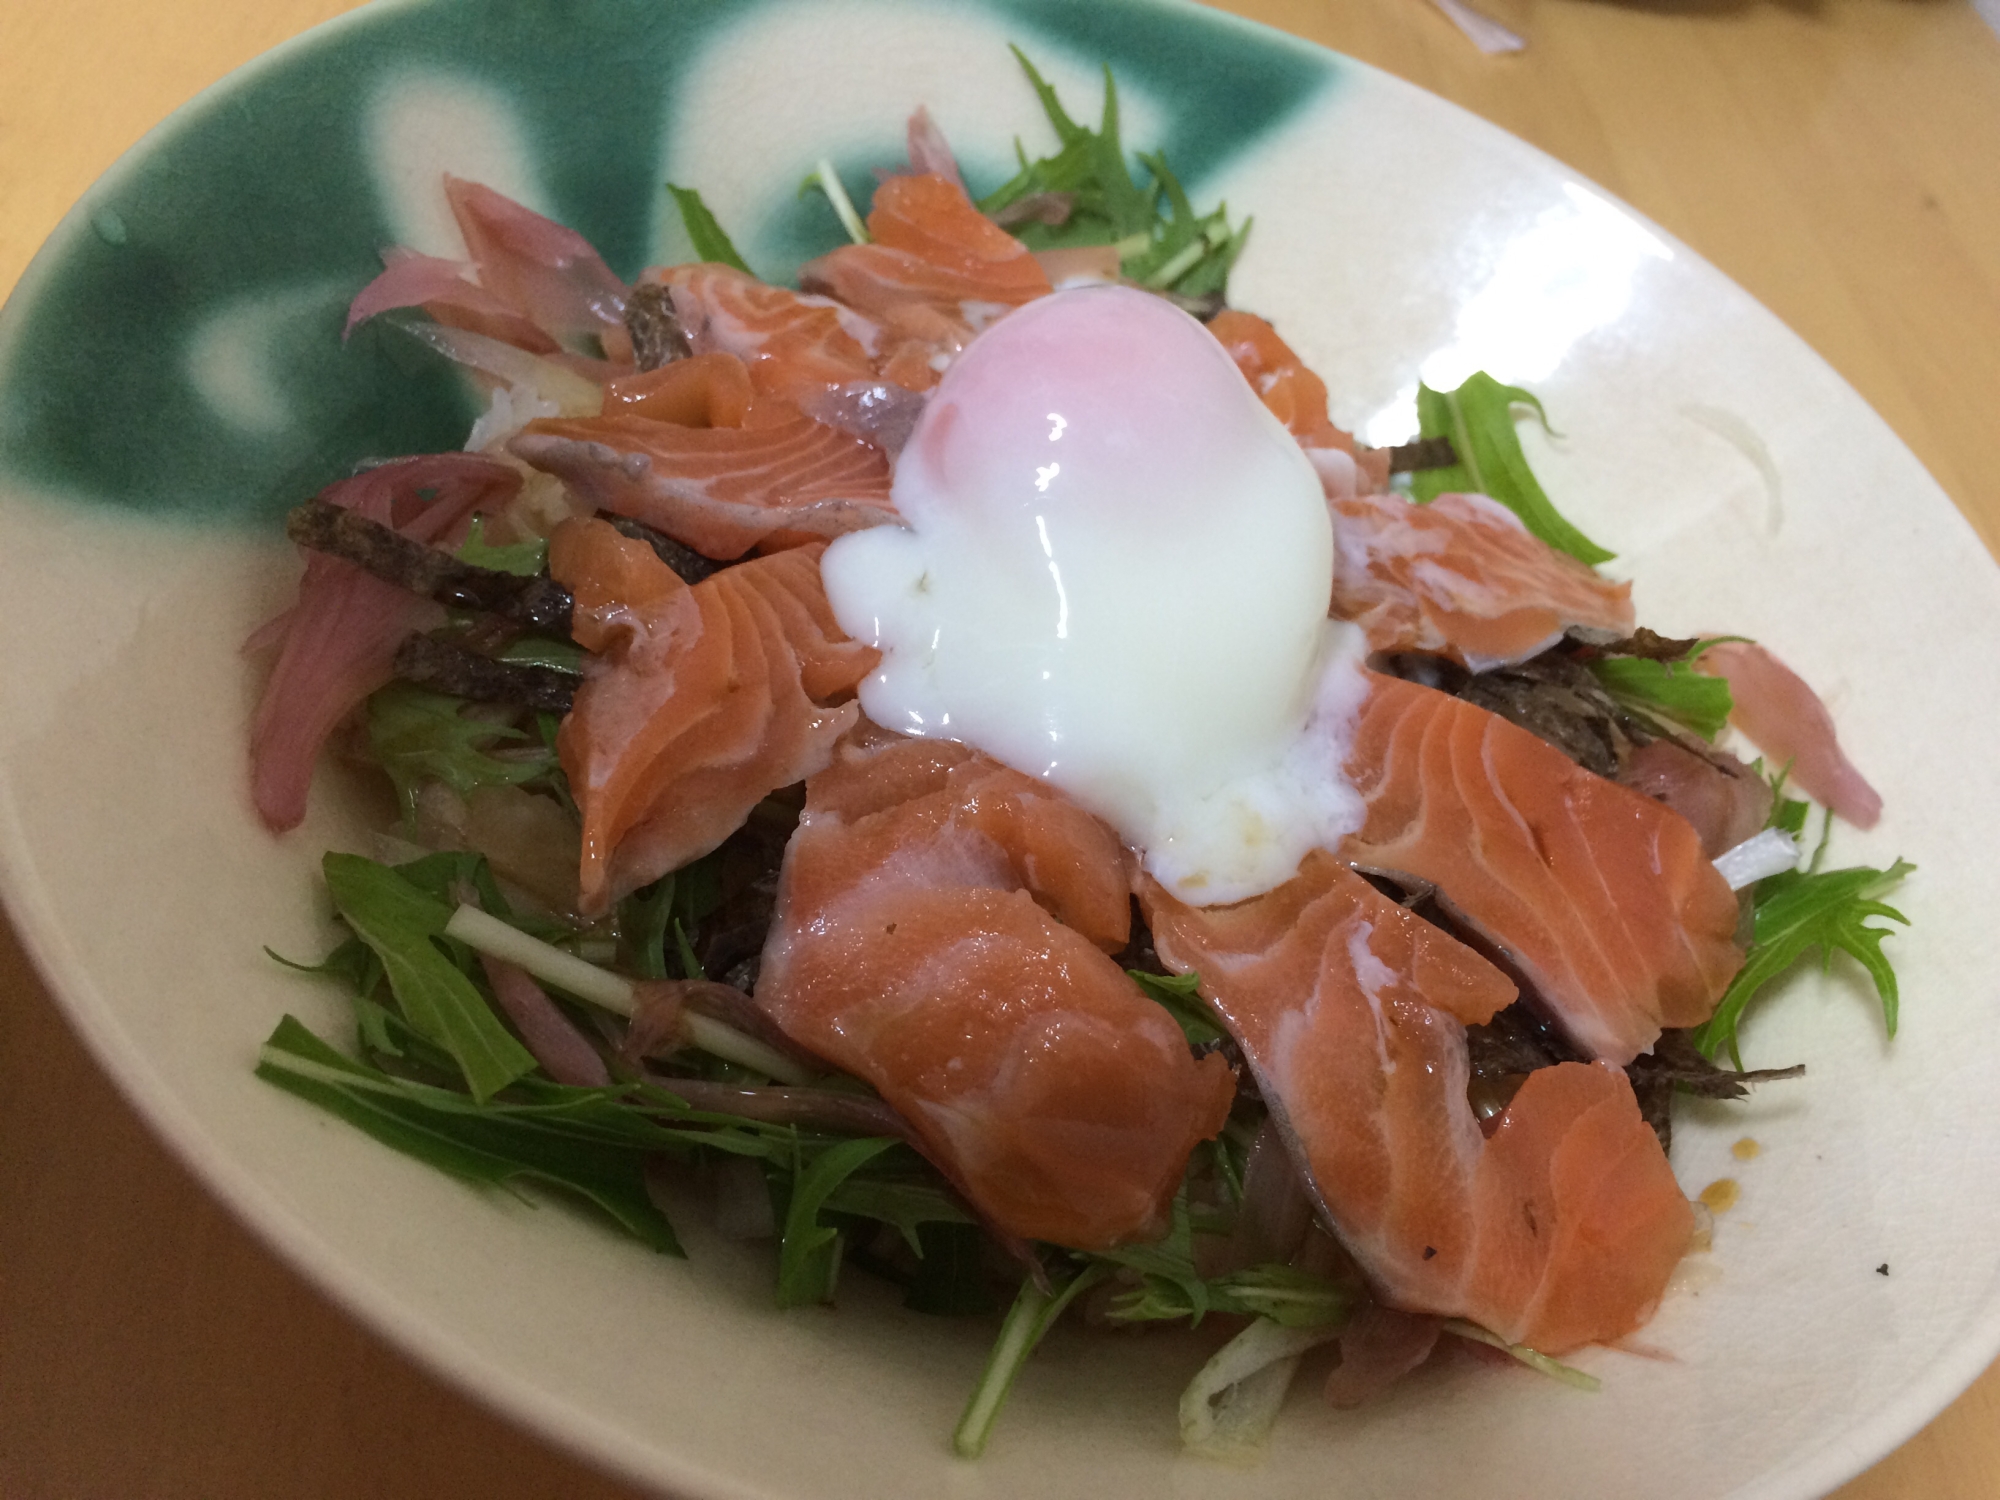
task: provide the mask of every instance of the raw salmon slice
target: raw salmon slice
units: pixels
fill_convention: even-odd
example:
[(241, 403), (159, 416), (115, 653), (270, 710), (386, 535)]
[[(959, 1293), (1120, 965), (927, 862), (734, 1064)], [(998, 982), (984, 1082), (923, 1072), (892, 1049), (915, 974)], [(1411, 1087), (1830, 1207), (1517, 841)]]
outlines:
[(591, 418), (537, 420), (510, 444), (510, 451), (536, 468), (555, 475), (590, 504), (647, 524), (718, 560), (732, 560), (765, 542), (825, 538), (893, 520), (888, 457), (878, 448), (838, 429), (780, 407), (767, 425), (701, 428), (676, 425), (622, 412)]
[(867, 223), (873, 243), (843, 246), (800, 268), (801, 285), (859, 309), (893, 332), (898, 344), (884, 356), (883, 375), (915, 389), (925, 389), (971, 337), (1014, 307), (1052, 291), (1046, 273), (1025, 246), (978, 211), (960, 184), (933, 173), (892, 176), (878, 186)]
[(1513, 997), (1514, 986), (1493, 966), (1320, 852), (1285, 887), (1229, 908), (1185, 907), (1148, 880), (1140, 893), (1158, 953), (1170, 967), (1199, 975), (1202, 992), (1237, 1039), (1327, 1221), (1388, 1305), (1406, 1312), (1462, 1317), (1549, 1354), (1625, 1336), (1648, 1319), (1693, 1232), (1692, 1214), (1622, 1072), (1602, 1064), (1566, 1064), (1532, 1073), (1487, 1138), (1467, 1101), (1466, 1023), (1484, 1021)]
[(1178, 1026), (1106, 955), (1125, 941), (1130, 912), (1120, 845), (1104, 825), (1047, 787), (955, 743), (901, 739), (869, 729), (841, 745), (830, 767), (808, 781), (805, 813), (785, 856), (775, 917), (755, 996), (793, 1040), (870, 1083), (911, 1123), (929, 1152), (988, 1221), (1006, 1233), (1090, 1250), (1158, 1235), (1194, 1144), (1220, 1130), (1234, 1097), (1234, 1077), (1219, 1055), (1195, 1061)]
[(1346, 771), (1367, 804), (1366, 822), (1338, 851), (1348, 862), (1409, 873), (1435, 884), (1453, 912), (1522, 974), (1575, 1044), (1591, 1056), (1623, 1066), (1651, 1046), (1662, 1027), (1687, 1027), (1705, 1021), (1743, 959), (1735, 942), (1738, 902), (1684, 818), (1645, 796), (1586, 771), (1538, 737), (1476, 706), (1409, 682), (1373, 674), (1352, 735)]
[(747, 367), (733, 354), (714, 352), (675, 359), (655, 368), (611, 379), (604, 384), (602, 414), (638, 416), (679, 426), (700, 428), (743, 427), (750, 417), (755, 397)]
[(625, 894), (719, 846), (762, 798), (825, 767), (835, 741), (859, 715), (850, 695), (879, 655), (842, 635), (820, 588), (817, 547), (798, 549), (731, 567), (690, 588), (643, 543), (623, 537), (603, 521), (570, 520), (559, 526), (550, 541), (550, 574), (573, 591), (575, 639), (597, 654), (558, 735), (557, 749), (582, 816), (581, 901), (586, 914), (600, 914)]
[(1629, 585), (1603, 579), (1590, 568), (1535, 538), (1509, 509), (1481, 495), (1445, 494), (1426, 504), (1412, 504), (1392, 494), (1371, 494), (1333, 500), (1336, 549), (1333, 613), (1363, 625), (1371, 649), (1445, 654), (1476, 672), (1532, 657), (1573, 631), (1605, 641), (1630, 635), (1635, 624)]
[(1266, 319), (1239, 310), (1226, 309), (1208, 322), (1209, 329), (1226, 349), (1269, 410), (1292, 432), (1319, 470), (1330, 496), (1382, 489), (1388, 478), (1388, 458), (1382, 451), (1361, 448), (1351, 435), (1334, 424), (1328, 414), (1328, 392), (1325, 383), (1302, 362)]
[(758, 394), (805, 407), (826, 390), (878, 376), (871, 352), (882, 344), (882, 332), (868, 318), (832, 300), (771, 286), (729, 266), (707, 263), (647, 271), (641, 279), (668, 286), (675, 312), (695, 353), (726, 352), (744, 361)]

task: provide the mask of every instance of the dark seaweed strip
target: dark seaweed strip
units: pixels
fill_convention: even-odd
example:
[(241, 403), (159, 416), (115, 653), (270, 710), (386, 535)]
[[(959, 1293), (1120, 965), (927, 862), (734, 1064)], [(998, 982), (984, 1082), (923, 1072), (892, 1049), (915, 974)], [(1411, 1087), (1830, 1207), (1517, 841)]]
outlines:
[(1453, 467), (1460, 461), (1449, 436), (1440, 436), (1418, 439), (1406, 444), (1394, 446), (1388, 449), (1389, 470), (1392, 474)]
[(567, 714), (573, 703), (578, 679), (548, 667), (498, 661), (450, 642), (419, 634), (406, 638), (394, 657), (393, 671), (400, 680), (481, 703), (520, 705), (545, 713)]
[(641, 371), (652, 370), (692, 354), (691, 345), (674, 311), (668, 288), (654, 283), (643, 283), (633, 288), (627, 302), (624, 323), (633, 345), (636, 366)]
[(299, 545), (349, 561), (372, 575), (452, 608), (478, 610), (498, 615), (531, 630), (564, 635), (569, 633), (573, 600), (569, 590), (546, 576), (523, 577), (470, 564), (404, 537), (390, 527), (316, 498), (293, 510), (287, 519), (287, 535)]
[(700, 582), (729, 565), (700, 554), (677, 540), (636, 520), (612, 514), (605, 514), (600, 517), (625, 537), (647, 543), (667, 566), (690, 585)]

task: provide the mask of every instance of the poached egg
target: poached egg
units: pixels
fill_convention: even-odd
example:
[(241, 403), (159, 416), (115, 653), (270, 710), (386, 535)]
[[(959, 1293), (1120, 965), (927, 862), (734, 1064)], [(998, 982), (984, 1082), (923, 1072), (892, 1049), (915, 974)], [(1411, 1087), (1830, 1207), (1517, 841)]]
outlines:
[(863, 709), (877, 724), (912, 735), (956, 739), (1055, 786), (1113, 826), (1163, 885), (1190, 905), (1237, 902), (1284, 882), (1311, 848), (1332, 846), (1361, 823), (1361, 801), (1341, 773), (1354, 714), (1366, 692), (1361, 631), (1328, 617), (1333, 565), (1332, 524), (1317, 471), (1204, 327), (1163, 299), (1128, 287), (1100, 286), (1063, 291), (1022, 306), (974, 340), (937, 386), (898, 461), (891, 494), (904, 523), (848, 534), (828, 547), (821, 571), (841, 627), (883, 651), (882, 665), (859, 689)]

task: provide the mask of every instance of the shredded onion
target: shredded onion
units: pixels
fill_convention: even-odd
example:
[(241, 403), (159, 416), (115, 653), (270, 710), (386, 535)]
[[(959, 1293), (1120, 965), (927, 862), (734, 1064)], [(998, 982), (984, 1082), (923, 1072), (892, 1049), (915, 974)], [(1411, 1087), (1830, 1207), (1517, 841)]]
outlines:
[(1740, 890), (1766, 877), (1796, 868), (1800, 855), (1799, 843), (1792, 834), (1772, 827), (1762, 831), (1727, 850), (1714, 860), (1715, 867), (1733, 890)]

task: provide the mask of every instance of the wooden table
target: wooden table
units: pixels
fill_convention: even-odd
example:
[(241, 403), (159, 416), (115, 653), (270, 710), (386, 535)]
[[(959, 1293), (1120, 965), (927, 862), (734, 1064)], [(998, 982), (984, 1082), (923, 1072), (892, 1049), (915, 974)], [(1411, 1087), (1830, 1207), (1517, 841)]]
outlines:
[[(1620, 194), (1721, 266), (1823, 353), (1908, 442), (1996, 549), (2000, 543), (2000, 41), (1964, 0), (1631, 0), (1485, 0), (1487, 11), (1529, 36), (1525, 54), (1483, 58), (1424, 0), (1235, 0), (1227, 7), (1361, 57), (1477, 111)], [(4, 928), (0, 928), (0, 1494), (25, 1500), (429, 1496), (618, 1498), (635, 1493), (475, 1407), (337, 1310), (237, 1225), (150, 1136), (69, 1031)], [(0, 7), (0, 291), (7, 289), (66, 207), (148, 127), (201, 87), (295, 32), (350, 7), (346, 0), (10, 0)], [(2000, 1366), (1912, 1442), (1841, 1492), (1841, 1500), (1988, 1500), (2000, 1492)]]

